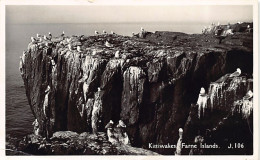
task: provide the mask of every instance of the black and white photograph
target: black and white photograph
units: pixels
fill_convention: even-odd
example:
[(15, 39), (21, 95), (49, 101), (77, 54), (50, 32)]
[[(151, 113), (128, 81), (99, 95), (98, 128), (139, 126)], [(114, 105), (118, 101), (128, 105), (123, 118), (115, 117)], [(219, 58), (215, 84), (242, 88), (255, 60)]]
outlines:
[(258, 23), (254, 18), (254, 4), (233, 5), (229, 4), (213, 5), (215, 4), (164, 5), (138, 4), (113, 4), (109, 5), (95, 4), (95, 1), (86, 1), (89, 5), (29, 5), (5, 5), (5, 107), (5, 150), (5, 156), (43, 156), (76, 155), (84, 156), (97, 155), (104, 155), (191, 156), (218, 156), (222, 155), (237, 156), (254, 156), (256, 139), (255, 133), (259, 125), (255, 119), (258, 115), (254, 98), (257, 92), (255, 87), (257, 67), (255, 69), (255, 45)]

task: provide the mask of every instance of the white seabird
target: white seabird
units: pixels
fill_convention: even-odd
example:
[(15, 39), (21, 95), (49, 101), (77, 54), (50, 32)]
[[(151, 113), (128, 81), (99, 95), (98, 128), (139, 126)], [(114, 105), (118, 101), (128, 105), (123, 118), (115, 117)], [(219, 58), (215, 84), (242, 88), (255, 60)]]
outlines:
[(55, 66), (56, 65), (54, 60), (52, 58), (51, 62), (52, 66)]
[(242, 73), (240, 68), (236, 68), (238, 69), (228, 77), (237, 77), (241, 75), (241, 73)]
[(33, 37), (31, 37), (31, 42), (35, 42), (37, 40)]
[(101, 90), (100, 86), (99, 88), (98, 86), (98, 92), (102, 91)]
[(141, 31), (144, 32), (144, 28), (142, 27), (141, 26)]
[(248, 25), (247, 27), (249, 30), (250, 26), (250, 25)]
[(119, 120), (117, 127), (124, 127), (125, 128), (126, 127), (125, 123), (121, 120)]
[(42, 36), (38, 33), (36, 34), (37, 38), (41, 38)]
[(69, 43), (71, 42), (71, 38), (67, 38), (66, 40), (68, 44)]
[(117, 51), (115, 53), (115, 58), (119, 58), (120, 57), (119, 53), (121, 52)]
[(108, 33), (104, 30), (103, 29), (103, 34), (107, 34)]
[(64, 30), (61, 35), (63, 37), (65, 34)]
[(118, 141), (115, 137), (113, 129), (114, 125), (114, 123), (111, 119), (109, 122), (105, 127), (107, 130), (108, 141), (112, 143), (113, 144), (118, 142)]
[(112, 30), (111, 33), (111, 34), (115, 34)]
[(79, 46), (77, 46), (77, 50), (78, 52), (82, 52), (81, 49), (81, 47)]
[(97, 31), (95, 31), (95, 35), (98, 35), (100, 33)]
[(72, 47), (71, 44), (68, 44), (68, 48), (71, 52), (72, 51)]
[(97, 53), (95, 49), (92, 53), (92, 55), (97, 55), (95, 54)]
[(49, 39), (53, 38), (52, 37), (52, 35), (49, 31)]
[(249, 90), (246, 95), (246, 96), (242, 98), (246, 99), (249, 99), (253, 97), (253, 92), (250, 90)]
[(202, 116), (204, 116), (205, 108), (207, 107), (207, 103), (208, 97), (206, 94), (206, 92), (204, 88), (202, 87), (200, 90), (199, 96), (197, 101), (198, 109), (198, 118), (202, 117), (201, 116), (201, 109), (202, 111)]
[(176, 148), (175, 155), (181, 155), (182, 145), (183, 130), (182, 128), (181, 128), (179, 128), (179, 138), (177, 142)]
[(113, 47), (112, 43), (111, 45), (107, 40), (105, 43), (106, 48), (107, 47)]
[(47, 36), (45, 34), (44, 36), (44, 40), (48, 40)]

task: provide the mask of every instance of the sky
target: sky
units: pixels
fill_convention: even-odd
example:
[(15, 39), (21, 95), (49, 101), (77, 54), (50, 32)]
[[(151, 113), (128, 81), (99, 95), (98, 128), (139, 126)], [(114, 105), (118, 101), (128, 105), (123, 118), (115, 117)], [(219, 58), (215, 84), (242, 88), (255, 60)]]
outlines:
[(46, 5), (24, 5), (20, 6), (10, 5), (6, 7), (6, 24), (49, 24), (58, 23), (56, 24), (65, 23), (124, 23), (147, 22), (164, 22), (187, 23), (212, 23), (210, 22), (234, 23), (239, 21), (244, 22), (253, 22), (253, 9), (251, 5), (211, 5), (175, 6), (162, 6), (135, 6), (137, 5), (129, 6), (113, 6), (109, 5), (97, 6), (92, 6), (88, 5), (84, 6), (64, 6), (58, 5), (54, 6)]

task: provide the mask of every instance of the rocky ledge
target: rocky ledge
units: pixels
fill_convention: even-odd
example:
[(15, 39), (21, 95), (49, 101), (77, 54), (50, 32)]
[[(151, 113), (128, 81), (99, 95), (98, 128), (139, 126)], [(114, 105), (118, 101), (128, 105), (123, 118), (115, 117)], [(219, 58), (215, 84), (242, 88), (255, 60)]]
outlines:
[[(145, 31), (131, 37), (114, 34), (100, 34), (93, 36), (74, 36), (68, 37), (63, 34), (57, 37), (45, 36), (34, 38), (21, 58), (20, 69), (25, 86), (27, 98), (33, 114), (35, 117), (34, 132), (37, 136), (29, 135), (23, 144), (33, 144), (32, 149), (25, 151), (37, 154), (154, 154), (151, 152), (140, 150), (131, 151), (131, 146), (145, 148), (161, 154), (252, 154), (253, 138), (251, 134), (252, 126), (252, 99), (243, 99), (244, 96), (252, 98), (253, 84), (252, 76), (253, 70), (253, 33), (238, 29), (227, 35), (203, 34), (187, 34), (176, 32), (157, 32), (153, 33)], [(93, 139), (92, 133), (106, 132), (105, 125), (111, 120), (115, 122), (122, 120), (126, 126), (125, 132), (129, 138), (128, 147), (118, 147), (106, 140), (106, 134), (102, 134)], [(175, 145), (182, 141), (190, 144), (198, 143), (198, 138), (200, 142), (215, 143), (219, 145), (221, 149), (199, 150), (152, 147), (148, 144), (170, 144)], [(74, 131), (77, 138), (70, 138), (68, 142), (52, 140), (53, 135), (59, 131)], [(238, 141), (246, 146), (243, 150), (225, 150), (225, 145)], [(179, 128), (183, 128), (183, 141), (178, 134)], [(246, 24), (235, 24), (236, 28), (242, 28)], [(234, 73), (237, 69), (241, 70), (238, 74)]]

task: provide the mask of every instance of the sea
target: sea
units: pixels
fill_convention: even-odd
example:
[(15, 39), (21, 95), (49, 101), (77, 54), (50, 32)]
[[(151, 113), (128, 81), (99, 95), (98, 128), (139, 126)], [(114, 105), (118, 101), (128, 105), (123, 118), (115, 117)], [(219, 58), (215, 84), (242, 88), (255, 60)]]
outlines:
[(17, 140), (22, 139), (26, 135), (32, 133), (33, 128), (32, 123), (35, 119), (31, 111), (25, 92), (24, 84), (19, 71), (19, 61), (23, 51), (27, 49), (28, 44), (30, 41), (30, 37), (36, 37), (37, 32), (42, 35), (47, 34), (51, 32), (53, 36), (58, 36), (64, 31), (66, 35), (70, 36), (73, 35), (94, 35), (95, 30), (101, 33), (105, 29), (109, 34), (112, 30), (117, 34), (128, 36), (132, 35), (132, 32), (139, 33), (141, 26), (147, 31), (153, 32), (156, 31), (165, 31), (182, 32), (190, 34), (195, 34), (200, 33), (205, 24), (188, 23), (186, 24), (164, 23), (159, 23), (106, 23), (72, 24), (6, 24), (6, 34), (5, 38), (6, 46), (6, 61), (5, 59), (6, 72), (5, 76), (6, 80), (6, 111), (5, 115), (6, 121), (6, 145), (12, 145), (14, 139)]

